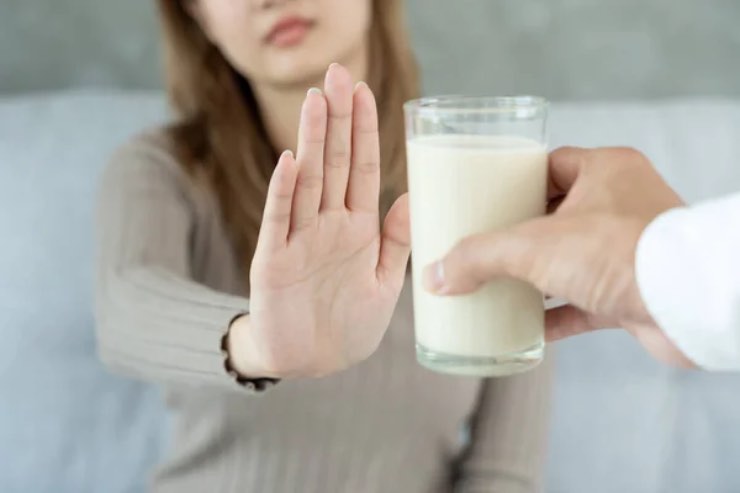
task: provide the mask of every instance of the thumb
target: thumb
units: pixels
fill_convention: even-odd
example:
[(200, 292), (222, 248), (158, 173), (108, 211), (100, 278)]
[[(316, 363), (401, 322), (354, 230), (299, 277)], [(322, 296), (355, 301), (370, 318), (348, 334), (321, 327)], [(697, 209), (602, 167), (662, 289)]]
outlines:
[(379, 259), (377, 270), (377, 278), (381, 284), (390, 284), (400, 289), (404, 282), (410, 251), (410, 228), (408, 194), (404, 194), (396, 200), (385, 218), (382, 235)]
[(544, 292), (549, 292), (546, 287), (539, 285), (535, 267), (543, 264), (543, 256), (549, 256), (549, 252), (543, 250), (538, 227), (539, 221), (535, 220), (523, 227), (471, 236), (461, 241), (441, 260), (425, 268), (423, 278), (425, 288), (434, 293), (442, 295), (466, 294), (477, 290), (484, 284), (496, 278), (505, 277), (517, 279), (531, 283)]

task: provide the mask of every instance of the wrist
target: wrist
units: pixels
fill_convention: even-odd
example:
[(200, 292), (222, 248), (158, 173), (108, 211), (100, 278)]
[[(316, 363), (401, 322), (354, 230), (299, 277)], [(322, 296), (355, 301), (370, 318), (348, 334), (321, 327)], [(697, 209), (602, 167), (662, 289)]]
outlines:
[(226, 340), (226, 349), (228, 356), (228, 362), (231, 369), (237, 373), (240, 378), (247, 379), (280, 378), (280, 376), (269, 370), (263, 362), (263, 358), (260, 355), (260, 346), (249, 314), (245, 314), (235, 319), (231, 324)]
[(657, 328), (657, 324), (650, 313), (648, 309), (639, 285), (639, 278), (637, 270), (637, 260), (639, 245), (642, 238), (651, 221), (641, 219), (635, 222), (634, 229), (631, 235), (632, 239), (630, 247), (632, 254), (630, 258), (631, 263), (629, 289), (628, 295), (626, 298), (627, 317), (629, 322), (635, 324)]

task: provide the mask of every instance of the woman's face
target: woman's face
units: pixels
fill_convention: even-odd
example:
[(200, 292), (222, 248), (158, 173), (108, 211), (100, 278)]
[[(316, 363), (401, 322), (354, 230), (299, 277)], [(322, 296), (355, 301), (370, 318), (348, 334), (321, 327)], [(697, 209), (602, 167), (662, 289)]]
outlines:
[(365, 49), (368, 32), (372, 21), (372, 0), (191, 0), (194, 14), (209, 38), (240, 73), (254, 82), (281, 85), (290, 85), (315, 82), (332, 62), (348, 63), (350, 58), (359, 54)]

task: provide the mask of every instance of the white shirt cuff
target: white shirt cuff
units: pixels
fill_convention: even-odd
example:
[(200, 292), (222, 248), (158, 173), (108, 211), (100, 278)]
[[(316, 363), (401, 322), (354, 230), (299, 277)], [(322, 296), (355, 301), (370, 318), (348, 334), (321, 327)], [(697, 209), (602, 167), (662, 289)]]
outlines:
[(636, 270), (637, 282), (646, 307), (656, 322), (682, 352), (699, 366), (709, 370), (740, 370), (740, 194), (692, 207), (671, 210), (656, 218), (643, 233), (636, 252)]

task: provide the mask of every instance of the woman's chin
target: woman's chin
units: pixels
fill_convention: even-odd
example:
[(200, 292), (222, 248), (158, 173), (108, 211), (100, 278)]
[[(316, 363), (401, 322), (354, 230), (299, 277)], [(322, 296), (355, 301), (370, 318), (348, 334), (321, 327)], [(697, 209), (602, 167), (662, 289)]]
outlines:
[(275, 84), (283, 86), (303, 86), (308, 87), (317, 86), (321, 87), (325, 72), (329, 65), (336, 60), (328, 60), (312, 58), (309, 53), (298, 54), (300, 53), (290, 54), (286, 53), (281, 56), (275, 56), (272, 61), (269, 79)]

